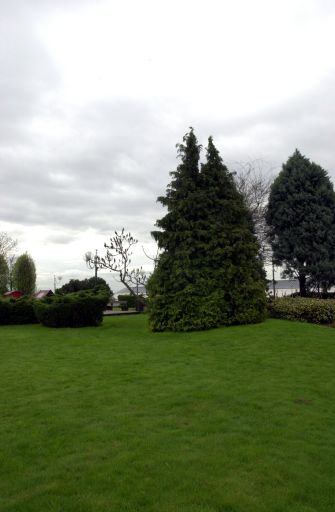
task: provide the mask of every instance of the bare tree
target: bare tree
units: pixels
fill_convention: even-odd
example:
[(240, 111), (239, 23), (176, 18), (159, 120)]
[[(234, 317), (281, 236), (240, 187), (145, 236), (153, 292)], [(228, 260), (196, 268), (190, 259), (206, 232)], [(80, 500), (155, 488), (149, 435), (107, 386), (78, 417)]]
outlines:
[(87, 264), (90, 268), (94, 268), (96, 273), (98, 269), (104, 268), (109, 270), (118, 274), (120, 280), (128, 290), (130, 294), (137, 296), (137, 304), (141, 304), (138, 291), (140, 286), (144, 286), (147, 281), (147, 275), (142, 268), (143, 267), (131, 269), (130, 264), (131, 266), (132, 247), (138, 243), (138, 240), (133, 237), (130, 233), (126, 233), (124, 227), (120, 233), (115, 231), (114, 236), (110, 238), (109, 244), (105, 243), (106, 253), (105, 257), (100, 257), (96, 252), (94, 256), (90, 251), (85, 254), (85, 259)]
[(13, 274), (15, 263), (17, 259), (17, 258), (15, 254), (10, 254), (7, 258), (8, 265), (9, 271), (9, 287), (10, 291), (12, 291), (14, 286), (14, 278)]
[(251, 212), (255, 227), (255, 231), (260, 247), (262, 259), (266, 263), (272, 263), (272, 252), (268, 234), (268, 227), (265, 219), (269, 194), (273, 178), (272, 174), (264, 172), (264, 163), (260, 159), (245, 163), (238, 163), (234, 165), (235, 169), (235, 180), (237, 188), (244, 198), (247, 206)]
[(15, 240), (11, 237), (9, 236), (7, 232), (0, 232), (0, 254), (7, 258), (11, 252), (17, 245), (17, 240)]
[(142, 245), (142, 250), (145, 256), (154, 263), (154, 270), (156, 267), (158, 262), (159, 256), (161, 252), (160, 248), (157, 246), (156, 254), (154, 256), (148, 255), (143, 246)]

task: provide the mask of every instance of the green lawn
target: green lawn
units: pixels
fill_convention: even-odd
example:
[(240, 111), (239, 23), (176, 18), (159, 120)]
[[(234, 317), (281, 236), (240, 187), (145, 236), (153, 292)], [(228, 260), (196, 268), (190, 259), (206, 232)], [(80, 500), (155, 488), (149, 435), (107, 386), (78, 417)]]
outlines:
[(318, 326), (271, 320), (259, 325), (225, 328), (196, 333), (149, 333), (145, 315), (134, 316), (107, 318), (100, 328), (68, 329), (50, 329), (39, 326), (16, 326), (0, 327), (1, 358), (0, 363), (0, 510), (20, 512), (106, 512), (261, 512), (334, 512), (335, 504), (335, 330)]

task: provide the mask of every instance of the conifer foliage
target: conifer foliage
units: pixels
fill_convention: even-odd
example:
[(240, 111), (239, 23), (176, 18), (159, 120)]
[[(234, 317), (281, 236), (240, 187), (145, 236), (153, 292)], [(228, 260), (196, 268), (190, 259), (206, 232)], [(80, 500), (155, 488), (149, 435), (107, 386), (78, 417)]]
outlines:
[(270, 228), (270, 233), (274, 257), (279, 264), (283, 264), (285, 268), (284, 274), (299, 279), (301, 295), (306, 295), (308, 284), (312, 282), (317, 286), (326, 289), (335, 282), (335, 195), (332, 184), (326, 171), (296, 150), (283, 166), (281, 171), (271, 187), (267, 215), (267, 221)]
[(153, 330), (169, 330), (184, 331), (205, 329), (221, 325), (241, 324), (261, 321), (264, 317), (265, 303), (265, 280), (261, 262), (258, 256), (259, 247), (254, 234), (251, 216), (245, 205), (241, 194), (237, 191), (232, 175), (225, 166), (211, 138), (208, 139), (207, 162), (199, 167), (201, 148), (192, 129), (184, 136), (183, 144), (178, 145), (178, 152), (181, 162), (176, 171), (172, 172), (172, 180), (167, 188), (166, 195), (157, 199), (168, 209), (166, 215), (155, 224), (159, 229), (152, 233), (161, 250), (155, 270), (148, 283), (150, 324)]

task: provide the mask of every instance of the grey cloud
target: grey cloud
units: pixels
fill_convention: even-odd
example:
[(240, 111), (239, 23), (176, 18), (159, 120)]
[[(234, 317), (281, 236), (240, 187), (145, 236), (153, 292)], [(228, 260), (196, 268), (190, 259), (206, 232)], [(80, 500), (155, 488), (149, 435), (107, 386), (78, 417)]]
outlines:
[[(215, 139), (219, 141), (219, 148), (223, 157), (228, 161), (236, 159), (247, 161), (260, 158), (268, 163), (269, 168), (279, 168), (297, 148), (308, 157), (326, 168), (331, 176), (335, 181), (335, 152), (332, 147), (335, 139), (335, 79), (334, 75), (329, 75), (314, 89), (302, 96), (263, 110), (254, 115), (224, 120), (210, 124), (206, 122), (201, 129), (214, 135)], [(228, 142), (236, 137), (242, 138), (238, 148), (231, 149)]]
[(67, 244), (71, 242), (75, 239), (76, 239), (76, 233), (72, 231), (68, 232), (64, 232), (62, 233), (60, 232), (56, 232), (48, 235), (45, 239), (45, 244), (49, 243), (62, 245)]
[[(157, 113), (166, 107), (163, 102), (125, 101), (93, 103), (81, 111), (73, 112), (70, 117), (77, 131), (75, 136), (71, 136), (60, 143), (56, 150), (40, 159), (36, 158), (33, 151), (27, 161), (2, 156), (1, 162), (2, 176), (1, 188), (4, 199), (0, 205), (0, 217), (8, 221), (19, 222), (28, 225), (37, 224), (84, 230), (90, 227), (107, 234), (112, 230), (124, 226), (132, 230), (149, 232), (162, 210), (156, 203), (157, 196), (163, 192), (170, 178), (168, 173), (177, 166), (175, 145), (187, 127), (163, 127)], [(223, 144), (233, 136), (240, 136), (253, 141), (253, 157), (264, 158), (278, 166), (298, 147), (308, 156), (331, 170), (335, 169), (335, 163), (330, 142), (335, 134), (334, 116), (324, 101), (325, 96), (330, 99), (334, 95), (333, 81), (330, 77), (318, 90), (305, 97), (262, 112), (255, 116), (213, 124), (204, 123), (199, 131), (208, 134), (213, 133), (224, 158), (235, 156)], [(240, 158), (246, 160), (250, 158), (250, 146), (240, 148)], [(269, 131), (274, 140), (267, 139)], [(180, 108), (176, 102), (174, 109)]]
[[(77, 112), (73, 122), (80, 127), (80, 133), (66, 140), (50, 154), (41, 159), (34, 156), (34, 151), (26, 152), (28, 156), (24, 161), (16, 155), (0, 154), (1, 175), (0, 180), (3, 199), (0, 205), (0, 215), (4, 220), (28, 224), (51, 224), (57, 226), (72, 226), (82, 230), (91, 227), (104, 230), (114, 222), (128, 215), (135, 215), (140, 219), (155, 214), (157, 195), (164, 190), (168, 177), (168, 171), (175, 166), (175, 157), (173, 147), (176, 140), (173, 136), (170, 144), (164, 144), (165, 140), (171, 138), (171, 133), (160, 126), (156, 112), (160, 110), (160, 104), (151, 105), (141, 102), (127, 102), (123, 101), (92, 105), (83, 112)], [(39, 155), (37, 146), (35, 155)]]
[(2, 12), (0, 27), (1, 40), (0, 61), (1, 70), (0, 77), (0, 150), (12, 148), (22, 142), (28, 142), (30, 138), (27, 129), (33, 118), (39, 116), (43, 108), (44, 95), (57, 88), (59, 80), (56, 70), (43, 46), (36, 36), (33, 29), (19, 13), (15, 15), (12, 10), (8, 15)]
[[(39, 17), (56, 3), (50, 2), (14, 2), (19, 8), (20, 16), (15, 20), (14, 9), (4, 8), (2, 37), (6, 40), (6, 48), (0, 55), (2, 71), (0, 78), (0, 220), (26, 225), (47, 225), (64, 231), (64, 235), (55, 235), (55, 243), (66, 243), (69, 231), (83, 231), (91, 227), (107, 235), (111, 230), (125, 227), (146, 237), (162, 210), (155, 198), (163, 193), (170, 179), (169, 174), (177, 165), (175, 145), (180, 140), (190, 124), (194, 125), (199, 141), (205, 145), (207, 136), (212, 133), (225, 160), (263, 158), (278, 167), (298, 147), (308, 156), (335, 174), (335, 158), (332, 148), (335, 135), (335, 80), (331, 75), (317, 88), (304, 96), (240, 119), (215, 116), (215, 122), (206, 113), (206, 119), (186, 101), (150, 99), (102, 101), (87, 103), (82, 107), (64, 103), (62, 97), (58, 96), (59, 78), (54, 66), (30, 25), (25, 22), (24, 16), (35, 16), (40, 6)], [(64, 133), (56, 137), (32, 129), (32, 119), (44, 122), (54, 119), (65, 128)], [(76, 8), (84, 4), (80, 1), (63, 2), (63, 7)], [(228, 145), (233, 137), (241, 137), (241, 144), (232, 148)]]

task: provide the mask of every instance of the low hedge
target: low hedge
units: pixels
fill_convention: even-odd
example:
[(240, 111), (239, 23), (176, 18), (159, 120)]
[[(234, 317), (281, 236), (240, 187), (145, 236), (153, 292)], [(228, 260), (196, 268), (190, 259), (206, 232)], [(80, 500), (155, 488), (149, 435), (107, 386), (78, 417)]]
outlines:
[[(329, 299), (335, 299), (335, 292), (323, 292), (311, 291), (307, 291), (304, 297), (310, 298)], [(300, 292), (295, 292), (291, 294), (290, 293), (289, 297), (301, 297)]]
[(34, 308), (37, 318), (44, 326), (53, 327), (76, 327), (97, 326), (101, 323), (103, 316), (103, 312), (109, 299), (108, 294), (102, 292), (86, 291), (71, 293), (64, 295), (55, 295), (35, 302)]
[(34, 309), (34, 299), (24, 297), (19, 299), (0, 299), (0, 325), (30, 324), (38, 323), (38, 321)]
[(312, 323), (321, 324), (331, 324), (335, 322), (335, 300), (329, 299), (304, 298), (300, 297), (285, 297), (272, 300), (268, 303), (269, 317), (291, 320), (295, 320)]

